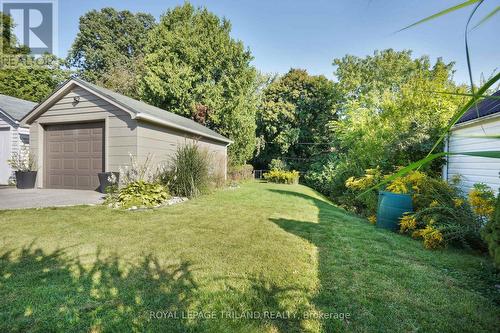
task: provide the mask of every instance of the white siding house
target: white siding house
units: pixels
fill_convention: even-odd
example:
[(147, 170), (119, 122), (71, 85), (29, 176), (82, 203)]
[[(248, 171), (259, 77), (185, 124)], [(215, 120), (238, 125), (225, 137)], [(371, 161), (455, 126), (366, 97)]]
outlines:
[(29, 129), (27, 128), (20, 127), (19, 123), (20, 119), (26, 115), (36, 105), (35, 103), (0, 94), (0, 185), (7, 185), (12, 178), (12, 171), (7, 162), (7, 160), (11, 158), (13, 152), (17, 152), (22, 144), (29, 144)]
[[(486, 138), (483, 136), (500, 136), (500, 99), (484, 99), (476, 107), (472, 107), (457, 123), (450, 132), (446, 144), (446, 151), (456, 153), (464, 152), (487, 151), (500, 151), (500, 138)], [(497, 194), (500, 187), (500, 159), (461, 155), (452, 155), (447, 158), (447, 163), (444, 167), (443, 172), (443, 178), (449, 180), (454, 176), (458, 175), (462, 178), (461, 188), (467, 193), (475, 183), (484, 183), (491, 187)], [(500, 90), (492, 96), (500, 96)]]

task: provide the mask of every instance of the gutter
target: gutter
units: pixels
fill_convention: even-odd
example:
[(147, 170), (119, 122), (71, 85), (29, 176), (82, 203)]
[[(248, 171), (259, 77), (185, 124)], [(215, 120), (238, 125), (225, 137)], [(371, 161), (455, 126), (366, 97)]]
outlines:
[(452, 129), (456, 129), (469, 126), (469, 125), (473, 125), (482, 121), (487, 121), (497, 117), (500, 117), (500, 112), (498, 112), (489, 115), (477, 118), (472, 119), (465, 122), (460, 123), (456, 124), (452, 127)]
[(177, 129), (194, 134), (198, 135), (202, 137), (209, 138), (221, 142), (226, 142), (228, 147), (233, 141), (208, 134), (195, 130), (164, 120), (158, 118), (144, 113), (139, 113), (132, 117), (132, 119), (135, 119), (147, 121)]

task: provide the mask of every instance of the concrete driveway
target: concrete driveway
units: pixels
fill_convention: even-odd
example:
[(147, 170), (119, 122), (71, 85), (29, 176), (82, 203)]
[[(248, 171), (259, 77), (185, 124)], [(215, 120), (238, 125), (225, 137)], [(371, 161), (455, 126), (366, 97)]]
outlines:
[(16, 209), (31, 208), (54, 207), (63, 206), (86, 205), (99, 204), (103, 202), (104, 196), (103, 194), (95, 191), (75, 190), (55, 189), (30, 189), (20, 190), (10, 187), (0, 187), (0, 210), (5, 209)]

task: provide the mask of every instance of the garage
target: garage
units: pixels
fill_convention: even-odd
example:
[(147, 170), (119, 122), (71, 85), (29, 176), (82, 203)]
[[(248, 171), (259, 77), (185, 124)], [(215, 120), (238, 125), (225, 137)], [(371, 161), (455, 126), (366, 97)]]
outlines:
[(104, 171), (104, 122), (50, 125), (45, 126), (45, 176), (44, 178), (46, 182), (44, 187), (48, 188), (67, 189), (75, 189), (94, 190), (99, 187), (98, 174)]
[(30, 137), (30, 151), (37, 164), (36, 186), (40, 188), (95, 190), (99, 188), (98, 174), (102, 172), (124, 172), (124, 168), (133, 167), (131, 157), (140, 165), (148, 160), (154, 168), (161, 165), (166, 165), (175, 155), (177, 149), (188, 142), (194, 142), (209, 154), (212, 172), (222, 174), (225, 178), (227, 167), (227, 148), (231, 140), (192, 120), (76, 78), (71, 78), (37, 106), (21, 120), (21, 126), (29, 127)]

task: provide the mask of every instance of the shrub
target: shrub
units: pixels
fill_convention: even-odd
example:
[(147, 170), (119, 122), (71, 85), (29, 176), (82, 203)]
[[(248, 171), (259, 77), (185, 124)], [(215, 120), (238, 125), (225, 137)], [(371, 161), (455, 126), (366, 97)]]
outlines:
[(132, 182), (120, 189), (116, 195), (115, 206), (126, 208), (134, 206), (141, 207), (154, 207), (160, 205), (170, 197), (167, 187), (160, 183), (149, 183), (139, 179), (138, 181)]
[(264, 173), (264, 179), (265, 179), (270, 182), (288, 184), (298, 184), (299, 180), (299, 172), (294, 170), (292, 171), (275, 170), (277, 169), (270, 171), (266, 173)]
[(469, 194), (469, 201), (475, 213), (481, 217), (485, 220), (490, 220), (493, 216), (495, 208), (495, 198), (494, 191), (489, 187), (485, 184), (481, 183), (476, 183), (473, 187)]
[[(396, 193), (411, 194), (415, 213), (403, 216), (400, 221), (400, 232), (410, 234), (416, 238), (421, 238), (426, 248), (432, 249), (451, 244), (468, 247), (483, 249), (484, 245), (480, 236), (480, 231), (482, 224), (481, 220), (472, 210), (471, 206), (463, 196), (456, 182), (448, 183), (440, 179), (433, 178), (420, 171), (412, 171), (404, 176), (396, 178), (386, 186), (386, 190)], [(379, 168), (367, 169), (363, 177), (350, 177), (346, 182), (346, 187), (356, 195), (372, 187), (387, 177), (383, 175)], [(358, 212), (362, 212), (367, 216), (372, 216), (376, 211), (378, 198), (377, 191), (374, 190), (352, 200)]]
[(172, 193), (178, 196), (187, 197), (191, 198), (207, 192), (210, 185), (210, 173), (209, 175), (210, 160), (207, 152), (200, 149), (197, 143), (188, 143), (188, 144), (178, 147), (174, 157), (171, 163), (170, 169), (163, 172), (162, 178), (163, 182), (167, 184)]
[(416, 238), (422, 238), (425, 248), (433, 249), (451, 244), (468, 247), (483, 249), (484, 245), (480, 238), (481, 220), (473, 212), (471, 206), (463, 196), (456, 183), (448, 183), (440, 179), (436, 179), (428, 176), (424, 172), (414, 171), (402, 177), (397, 178), (387, 186), (387, 190), (397, 193), (408, 193), (412, 195), (415, 214), (404, 216), (400, 221), (400, 233), (409, 233)]
[(348, 179), (353, 176), (357, 177), (363, 174), (364, 170), (354, 161), (347, 159), (347, 157), (330, 154), (316, 157), (310, 167), (303, 177), (305, 184), (313, 188), (319, 192), (327, 196), (344, 208), (350, 210), (354, 210), (365, 215), (369, 215), (369, 212), (362, 212), (357, 209), (359, 207), (361, 208), (363, 204), (359, 202), (356, 191), (346, 188), (345, 184)]
[(284, 170), (282, 171), (288, 170), (288, 166), (287, 165), (283, 160), (279, 159), (272, 159), (268, 166), (269, 170)]
[(235, 166), (231, 167), (228, 173), (228, 178), (233, 181), (242, 181), (249, 180), (253, 179), (253, 166), (248, 164), (244, 164), (246, 165)]
[(349, 192), (344, 195), (343, 198), (342, 203), (347, 206), (352, 206), (356, 212), (365, 216), (375, 215), (378, 201), (378, 195), (377, 191), (370, 191), (359, 197), (357, 195), (367, 190), (383, 180), (383, 176), (379, 168), (374, 168), (365, 170), (365, 175), (358, 178), (352, 177), (352, 176), (345, 181), (345, 185)]
[(483, 238), (487, 244), (488, 249), (491, 256), (496, 267), (500, 270), (500, 192), (497, 197), (496, 202), (493, 218), (488, 221), (481, 233)]
[(423, 239), (424, 247), (428, 249), (436, 249), (442, 247), (444, 244), (444, 238), (442, 232), (431, 224), (426, 225), (425, 228), (417, 230), (412, 233), (412, 237), (417, 238), (421, 237)]
[(130, 165), (119, 168), (119, 178), (118, 182), (113, 173), (109, 180), (115, 185), (107, 188), (107, 195), (105, 203), (115, 208), (129, 208), (133, 206), (142, 207), (154, 207), (160, 205), (170, 197), (168, 189), (165, 185), (159, 183), (158, 178), (160, 169), (154, 169), (152, 162), (152, 155), (147, 155), (145, 159), (141, 164), (136, 157), (130, 154)]

